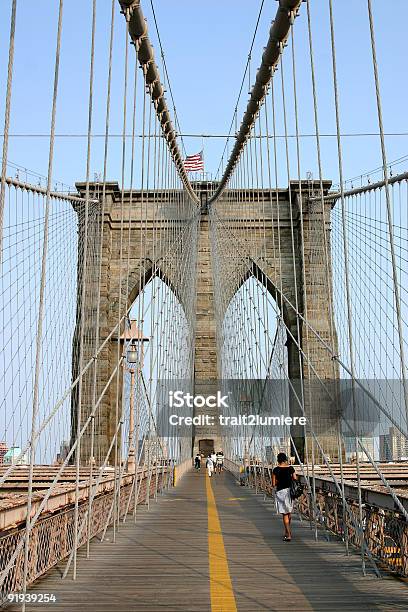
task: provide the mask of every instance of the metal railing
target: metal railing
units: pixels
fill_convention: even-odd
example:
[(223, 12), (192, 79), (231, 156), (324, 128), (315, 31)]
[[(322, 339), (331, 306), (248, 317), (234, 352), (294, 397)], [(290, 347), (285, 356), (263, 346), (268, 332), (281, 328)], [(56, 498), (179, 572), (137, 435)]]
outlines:
[[(27, 576), (27, 585), (31, 584), (55, 565), (70, 555), (72, 551), (74, 542), (74, 506), (68, 509), (64, 509), (49, 517), (36, 522), (31, 533), (29, 555), (29, 566)], [(134, 509), (135, 503), (140, 504), (146, 502), (148, 486), (151, 496), (171, 485), (173, 481), (173, 467), (159, 467), (150, 474), (146, 471), (138, 474), (136, 483), (127, 484), (121, 487), (119, 510), (119, 518), (123, 517)], [(79, 505), (79, 524), (83, 525), (78, 542), (78, 548), (86, 543), (88, 538), (88, 526), (90, 530), (90, 537), (94, 537), (105, 529), (107, 524), (112, 524), (113, 520), (112, 512), (113, 498), (115, 491), (113, 490), (94, 499), (91, 521), (87, 521), (88, 500)], [(0, 588), (0, 604), (6, 600), (7, 594), (21, 591), (23, 585), (24, 565), (24, 549), (22, 549)], [(7, 565), (20, 539), (24, 538), (25, 528), (14, 531), (0, 538), (0, 573)], [(138, 496), (133, 493), (138, 490)]]
[(179, 464), (175, 464), (173, 471), (173, 485), (176, 486), (179, 482), (180, 480), (185, 474), (187, 472), (192, 468), (192, 458), (187, 458), (187, 459)]
[[(345, 489), (345, 501), (349, 510), (344, 513), (342, 497), (338, 493), (330, 478), (316, 477), (315, 481), (316, 501), (314, 510), (312, 499), (307, 486), (304, 493), (297, 501), (297, 509), (301, 516), (317, 523), (322, 528), (360, 551), (362, 544), (362, 533), (367, 548), (379, 566), (401, 576), (408, 577), (408, 523), (402, 514), (394, 509), (394, 503), (388, 494), (368, 487), (362, 488), (363, 500), (363, 521), (360, 525), (357, 485), (348, 481)], [(243, 477), (245, 485), (252, 487), (268, 496), (274, 496), (272, 484), (272, 470), (270, 466), (251, 466), (242, 472), (239, 465), (227, 460), (225, 463), (226, 469), (237, 477)], [(300, 480), (305, 482), (305, 477), (299, 475)]]

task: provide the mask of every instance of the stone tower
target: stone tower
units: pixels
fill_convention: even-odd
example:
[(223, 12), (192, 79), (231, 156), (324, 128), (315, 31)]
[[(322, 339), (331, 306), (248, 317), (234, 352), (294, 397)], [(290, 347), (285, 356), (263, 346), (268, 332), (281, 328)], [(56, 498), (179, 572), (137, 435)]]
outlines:
[[(274, 298), (278, 301), (281, 287), (286, 299), (294, 304), (296, 295), (300, 311), (307, 314), (307, 319), (315, 334), (296, 315), (284, 300), (280, 300), (283, 308), (282, 316), (289, 331), (287, 339), (289, 377), (293, 380), (318, 376), (327, 380), (337, 379), (338, 374), (334, 362), (316, 335), (330, 343), (333, 338), (336, 347), (333, 315), (328, 307), (327, 280), (328, 274), (331, 293), (331, 270), (324, 265), (326, 248), (330, 251), (330, 202), (325, 202), (324, 217), (320, 199), (314, 198), (320, 187), (319, 182), (305, 181), (299, 186), (299, 181), (292, 181), (288, 188), (271, 191), (264, 189), (242, 196), (252, 203), (250, 208), (244, 201), (222, 199), (216, 204), (226, 223), (234, 226), (233, 230), (238, 239), (244, 239), (249, 229), (253, 254), (251, 262), (254, 275), (264, 283)], [(104, 223), (101, 276), (101, 310), (99, 336), (104, 340), (117, 322), (119, 294), (123, 303), (131, 304), (152, 276), (154, 265), (161, 255), (155, 247), (159, 235), (164, 236), (169, 219), (175, 218), (175, 211), (161, 192), (132, 192), (133, 206), (129, 214), (129, 191), (122, 195), (117, 183), (109, 183), (106, 187), (104, 219), (95, 212), (92, 231), (96, 236), (100, 222)], [(194, 358), (195, 394), (214, 394), (218, 389), (217, 344), (214, 305), (214, 287), (211, 260), (209, 217), (207, 206), (210, 184), (205, 182), (194, 185), (201, 198), (201, 211), (197, 245), (197, 290)], [(99, 418), (95, 422), (95, 454), (100, 458), (106, 454), (117, 424), (117, 405), (121, 398), (122, 379), (119, 373), (102, 398)], [(222, 448), (219, 427), (197, 427), (193, 430), (192, 453)], [(117, 360), (118, 350), (115, 336), (99, 354), (97, 392), (99, 396)], [(85, 328), (90, 328), (94, 322), (95, 270), (88, 269), (86, 291)], [(325, 451), (334, 461), (338, 456), (336, 431), (328, 430), (322, 437)], [(91, 367), (84, 381), (82, 397), (82, 420), (90, 413)], [(305, 398), (306, 410), (315, 421), (326, 411), (325, 402)], [(123, 206), (125, 233), (129, 218), (132, 225), (132, 240), (120, 248), (119, 239)], [(130, 261), (129, 278), (122, 277), (119, 286), (120, 255)], [(231, 258), (231, 299), (238, 284), (237, 279), (242, 272), (234, 266)], [(292, 434), (303, 457), (304, 440), (301, 432), (294, 430)], [(73, 375), (78, 373), (77, 333), (74, 338)], [(75, 393), (72, 398), (72, 428), (76, 428), (75, 417), (78, 406), (78, 397)], [(308, 355), (312, 369), (299, 356), (295, 341), (300, 342), (303, 353)], [(86, 434), (82, 447), (83, 457), (89, 457), (89, 438)], [(84, 347), (84, 360), (89, 359), (92, 354), (92, 345)], [(78, 208), (79, 233), (83, 232), (83, 215)], [(281, 243), (279, 262), (274, 246), (279, 238)], [(171, 281), (172, 270), (162, 269), (161, 273)], [(291, 231), (292, 225), (294, 230), (294, 261)], [(84, 184), (78, 184), (78, 190), (84, 195)], [(330, 188), (330, 182), (324, 182), (324, 192)], [(261, 247), (265, 255), (262, 260), (258, 257)], [(178, 212), (177, 223), (184, 224)], [(143, 210), (144, 222), (138, 212)], [(300, 191), (303, 196), (300, 208)], [(78, 267), (79, 281), (82, 273)]]

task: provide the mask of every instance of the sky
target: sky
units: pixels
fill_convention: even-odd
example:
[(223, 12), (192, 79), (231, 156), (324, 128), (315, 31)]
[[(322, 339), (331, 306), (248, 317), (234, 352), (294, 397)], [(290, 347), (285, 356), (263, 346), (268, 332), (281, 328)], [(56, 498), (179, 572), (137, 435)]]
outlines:
[[(182, 131), (197, 134), (228, 134), (259, 11), (261, 0), (208, 0), (204, 3), (185, 0), (153, 0), (170, 79)], [(11, 134), (49, 134), (58, 2), (47, 0), (18, 0), (11, 124)], [(334, 7), (342, 128), (345, 133), (378, 132), (366, 0), (333, 0)], [(65, 0), (64, 8), (60, 82), (57, 112), (57, 133), (76, 135), (87, 133), (89, 60), (92, 0)], [(407, 42), (405, 27), (408, 16), (408, 2), (397, 0), (390, 5), (382, 0), (373, 0), (373, 4), (385, 129), (389, 132), (408, 132), (406, 111), (407, 81), (403, 76), (406, 70)], [(333, 134), (335, 130), (328, 13), (328, 0), (311, 0), (320, 129), (322, 133)], [(104, 126), (111, 0), (98, 0), (95, 60), (95, 92), (93, 133), (103, 133)], [(314, 128), (309, 56), (308, 52), (306, 6), (303, 2), (295, 27), (298, 84), (301, 134), (311, 134)], [(86, 139), (82, 137), (58, 138), (56, 145), (54, 179), (71, 185), (85, 176), (86, 160)], [(345, 176), (351, 178), (377, 168), (381, 162), (379, 138), (371, 137), (347, 137), (343, 139)], [(12, 136), (10, 141), (8, 158), (13, 164), (45, 175), (47, 167), (48, 138)], [(124, 20), (116, 2), (111, 133), (120, 134), (122, 127), (124, 35)], [(206, 171), (215, 174), (219, 164), (225, 139), (184, 138), (186, 154), (194, 154), (204, 146)], [(277, 6), (276, 0), (265, 0), (252, 55), (250, 77), (253, 81)], [(5, 92), (11, 0), (1, 0), (0, 10), (0, 91)], [(335, 138), (325, 136), (322, 140), (323, 174), (335, 182), (338, 178)], [(305, 136), (302, 140), (302, 173), (318, 174), (314, 140)], [(112, 180), (120, 180), (121, 154), (120, 138), (112, 138), (107, 177)], [(406, 136), (389, 136), (386, 141), (388, 160), (395, 160), (407, 154)], [(92, 142), (91, 176), (102, 171), (103, 140), (95, 137)], [(160, 54), (149, 0), (141, 0), (159, 65)], [(249, 85), (247, 77), (239, 106), (239, 124), (248, 98)], [(295, 132), (292, 96), (288, 95), (288, 111), (289, 133)], [(286, 70), (290, 78), (290, 56), (286, 54)], [(4, 94), (0, 101), (0, 118), (4, 112)], [(282, 172), (280, 183), (284, 186), (286, 172)], [(295, 155), (293, 140), (290, 144), (290, 154)], [(278, 128), (283, 126), (278, 116)], [(10, 166), (10, 175), (16, 171)]]
[[(202, 138), (201, 134), (224, 136), (229, 131), (262, 0), (211, 0), (192, 2), (188, 0), (153, 0), (171, 85), (182, 132), (197, 137), (182, 137), (186, 154), (192, 154), (204, 149), (206, 171), (215, 176), (225, 144), (225, 138)], [(44, 184), (47, 169), (58, 6), (57, 0), (17, 0), (17, 16), (14, 71), (11, 113), (8, 174), (31, 182)], [(379, 167), (381, 160), (380, 137), (355, 134), (378, 132), (378, 125), (366, 0), (333, 0), (342, 132), (356, 135), (342, 138), (345, 178), (355, 178), (354, 184), (367, 181), (367, 173)], [(89, 68), (92, 0), (64, 0), (64, 5), (53, 183), (58, 190), (84, 180), (86, 168), (86, 137), (88, 114)], [(385, 132), (402, 134), (385, 137), (388, 161), (404, 159), (395, 166), (394, 172), (407, 170), (408, 153), (407, 140), (408, 131), (406, 105), (408, 88), (406, 76), (408, 1), (396, 0), (391, 4), (382, 0), (372, 0)], [(331, 64), (328, 0), (310, 0), (311, 7), (320, 133), (330, 135), (321, 137), (323, 177), (338, 182), (338, 169)], [(314, 124), (306, 9), (303, 2), (295, 25), (296, 63), (301, 141), (301, 173), (318, 177)], [(111, 0), (97, 0), (94, 97), (90, 178), (103, 170), (103, 138), (97, 136), (104, 133)], [(116, 137), (122, 131), (124, 58), (125, 38), (124, 19), (115, 0), (115, 25), (110, 142), (107, 179), (121, 182), (121, 139)], [(277, 7), (276, 0), (264, 0), (250, 65), (238, 106), (239, 126)], [(0, 123), (4, 116), (11, 0), (0, 0)], [(284, 62), (287, 85), (288, 132), (294, 134), (294, 115), (289, 47), (285, 50)], [(163, 75), (150, 0), (141, 0), (160, 71)], [(287, 185), (284, 139), (277, 142), (280, 187)], [(295, 141), (290, 138), (289, 149), (293, 178), (296, 178)], [(281, 101), (277, 100), (277, 134), (284, 134)], [(60, 249), (67, 237), (59, 232), (54, 240)], [(129, 86), (128, 99), (128, 133), (130, 129), (131, 90)], [(129, 185), (129, 152), (128, 148), (125, 181)], [(172, 108), (170, 93), (167, 87), (168, 104)], [(75, 216), (70, 209), (63, 214)], [(370, 179), (379, 178), (378, 171)]]

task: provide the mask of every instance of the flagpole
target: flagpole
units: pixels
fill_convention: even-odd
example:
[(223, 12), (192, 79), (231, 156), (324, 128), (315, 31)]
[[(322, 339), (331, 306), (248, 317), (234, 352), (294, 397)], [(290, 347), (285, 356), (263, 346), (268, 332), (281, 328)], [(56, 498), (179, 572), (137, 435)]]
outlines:
[(203, 137), (201, 138), (202, 142), (201, 156), (202, 160), (202, 181), (204, 181), (204, 141)]

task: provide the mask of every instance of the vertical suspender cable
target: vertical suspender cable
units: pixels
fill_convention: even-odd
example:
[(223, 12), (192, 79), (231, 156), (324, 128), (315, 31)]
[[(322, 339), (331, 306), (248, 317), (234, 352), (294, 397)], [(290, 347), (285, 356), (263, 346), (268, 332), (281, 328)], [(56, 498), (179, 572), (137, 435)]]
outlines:
[(406, 414), (406, 425), (408, 428), (408, 391), (407, 370), (405, 358), (404, 342), (402, 324), (401, 306), (395, 248), (392, 206), (390, 192), (389, 179), (382, 111), (382, 107), (379, 78), (373, 17), (371, 0), (367, 0), (371, 43), (373, 70), (374, 74), (377, 108), (378, 122), (380, 133), (380, 138), (382, 157), (382, 166), (385, 189), (388, 228), (391, 258), (395, 308), (396, 312), (400, 353), (400, 362)]
[[(353, 380), (355, 378), (354, 347), (352, 321), (352, 313), (350, 289), (349, 276), (349, 259), (347, 229), (344, 192), (344, 183), (342, 153), (340, 120), (339, 97), (337, 74), (336, 54), (334, 24), (332, 0), (329, 0), (330, 28), (333, 81), (335, 101), (336, 131), (338, 156), (339, 181), (340, 185), (343, 244), (345, 275), (345, 287), (346, 293), (347, 315), (348, 337), (350, 366)], [(345, 540), (346, 550), (348, 553), (348, 530), (345, 518), (346, 514), (343, 469), (341, 475), (341, 482), (343, 502), (343, 519), (345, 534)], [(353, 395), (355, 394), (354, 385), (352, 381), (353, 389)], [(341, 466), (342, 469), (342, 456), (340, 456)], [(357, 447), (356, 452), (359, 452)]]
[[(23, 584), (22, 591), (26, 592), (29, 568), (29, 546), (31, 526), (31, 518), (33, 487), (33, 477), (37, 439), (36, 433), (39, 404), (39, 390), (41, 370), (42, 355), (43, 325), (45, 305), (45, 298), (47, 263), (49, 231), (50, 195), (52, 184), (54, 153), (55, 131), (59, 74), (63, 8), (63, 0), (59, 0), (59, 6), (55, 63), (50, 137), (47, 181), (46, 204), (44, 222), (40, 288), (36, 343), (35, 369), (34, 378), (32, 412), (30, 447), (30, 458), (25, 539)], [(21, 608), (25, 611), (25, 599)]]
[[(292, 67), (293, 79), (293, 88), (295, 119), (296, 148), (297, 168), (299, 192), (299, 200), (298, 204), (299, 208), (301, 242), (301, 261), (305, 262), (304, 235), (303, 191), (301, 177), (301, 172), (299, 126), (297, 83), (296, 61), (294, 28), (292, 26), (291, 33)], [(315, 479), (313, 475), (312, 484), (313, 488), (311, 492), (312, 511), (311, 524), (313, 520), (315, 535), (315, 539), (317, 539), (317, 513), (316, 500)], [(306, 319), (308, 318), (308, 311), (305, 266), (304, 263), (302, 265), (302, 276), (301, 280), (302, 288), (303, 311)], [(308, 483), (310, 483), (309, 476), (309, 442), (305, 424), (304, 429), (305, 442), (304, 445), (304, 454), (306, 458), (306, 471)], [(307, 347), (306, 351), (308, 364), (310, 361), (310, 354), (309, 331), (307, 325), (305, 330)], [(309, 366), (307, 370), (308, 384), (308, 393), (309, 405), (312, 405), (311, 388), (310, 389), (311, 374)], [(303, 398), (303, 408), (304, 406), (304, 378), (303, 366), (304, 360), (300, 359), (300, 365), (302, 376)], [(310, 455), (314, 466), (314, 442), (312, 438)], [(298, 348), (303, 344), (299, 335), (298, 340)], [(292, 13), (292, 23), (294, 19), (294, 15)], [(297, 312), (297, 320), (300, 319)]]
[(73, 564), (73, 580), (76, 580), (77, 564), (78, 531), (79, 515), (79, 487), (81, 452), (81, 442), (82, 396), (83, 379), (82, 368), (84, 336), (84, 319), (85, 317), (84, 308), (86, 293), (87, 260), (88, 254), (88, 222), (89, 210), (90, 176), (91, 139), (93, 108), (93, 88), (94, 66), (95, 37), (96, 21), (96, 0), (93, 0), (92, 13), (92, 26), (90, 60), (89, 95), (88, 110), (87, 150), (86, 169), (86, 185), (84, 215), (83, 254), (83, 264), (82, 271), (80, 305), (80, 329), (79, 352), (78, 360), (80, 373), (80, 377), (78, 385), (77, 416), (76, 428), (77, 430), (77, 444), (75, 457), (76, 461), (76, 476), (74, 518)]
[[(310, 60), (312, 83), (313, 98), (316, 140), (320, 187), (320, 197), (322, 208), (322, 227), (323, 231), (327, 284), (327, 288), (329, 299), (329, 306), (328, 311), (329, 317), (331, 349), (335, 351), (333, 326), (334, 318), (330, 281), (326, 233), (325, 204), (323, 196), (322, 170), (320, 144), (320, 136), (318, 119), (317, 96), (315, 74), (311, 21), (310, 0), (307, 0), (307, 11), (308, 31)], [(356, 468), (357, 478), (358, 498), (359, 516), (362, 536), (361, 549), (362, 571), (365, 576), (364, 534), (363, 527), (363, 515), (361, 487), (360, 465), (358, 448), (357, 433), (356, 434)], [(355, 373), (352, 371), (352, 384), (354, 388)], [(353, 405), (355, 413), (355, 395), (353, 390)], [(334, 361), (333, 359), (333, 378), (335, 378)]]
[[(107, 89), (106, 107), (104, 148), (103, 177), (101, 215), (101, 227), (99, 248), (97, 280), (97, 290), (96, 331), (95, 350), (93, 371), (92, 404), (92, 411), (95, 407), (97, 390), (98, 356), (97, 352), (99, 347), (100, 335), (100, 318), (101, 296), (102, 268), (102, 259), (103, 249), (106, 188), (107, 167), (109, 134), (112, 69), (112, 63), (114, 30), (115, 0), (112, 0), (109, 52)], [(89, 549), (91, 536), (92, 500), (91, 490), (92, 486), (92, 475), (94, 448), (95, 420), (98, 424), (98, 418), (94, 416), (91, 423), (91, 438), (90, 463), (88, 513), (87, 546), (87, 558), (89, 558)], [(98, 464), (101, 458), (98, 455)]]
[(4, 129), (2, 159), (0, 195), (0, 263), (2, 260), (2, 247), (3, 225), (5, 198), (6, 183), (7, 163), (8, 149), (9, 131), (11, 108), (12, 86), (14, 58), (14, 47), (16, 20), (17, 0), (13, 0), (12, 7), (10, 27), (8, 66), (6, 93), (5, 110)]
[[(128, 49), (129, 45), (128, 41), (129, 23), (129, 10), (125, 10), (125, 15), (126, 19), (125, 38), (124, 76), (123, 99), (122, 151), (121, 168), (121, 193), (120, 216), (120, 235), (119, 258), (118, 299), (118, 326), (117, 349), (117, 363), (123, 362), (123, 356), (120, 352), (125, 350), (125, 342), (121, 346), (122, 295), (123, 291), (122, 286), (123, 276), (122, 269), (123, 247), (124, 211), (125, 175), (126, 146), (127, 104), (128, 72)], [(119, 425), (119, 430), (115, 439), (114, 454), (115, 483), (113, 501), (113, 540), (115, 543), (120, 510), (118, 504), (118, 491), (120, 487), (120, 467), (121, 449), (122, 417), (122, 407), (119, 414), (119, 397), (123, 405), (123, 392), (124, 368), (118, 368), (116, 378), (115, 421), (115, 430)], [(126, 321), (124, 327), (126, 330)]]

